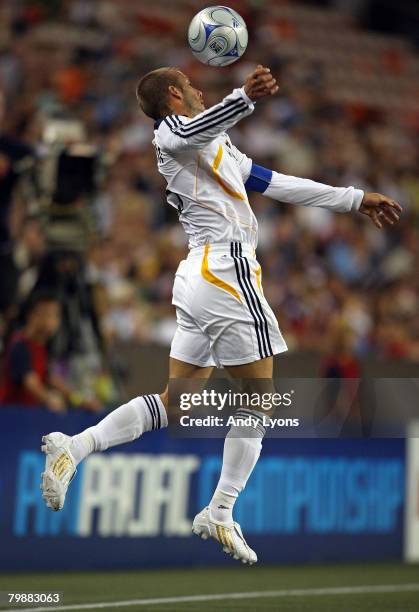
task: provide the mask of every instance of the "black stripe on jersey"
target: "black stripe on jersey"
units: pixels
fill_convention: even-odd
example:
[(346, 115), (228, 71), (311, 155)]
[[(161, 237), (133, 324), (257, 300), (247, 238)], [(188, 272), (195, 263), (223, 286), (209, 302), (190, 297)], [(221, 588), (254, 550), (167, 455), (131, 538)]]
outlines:
[(169, 116), (166, 116), (164, 119), (164, 121), (168, 126), (171, 130), (172, 131), (174, 131), (176, 127), (173, 121), (173, 118)]
[(236, 243), (236, 247), (237, 253), (239, 260), (241, 269), (243, 281), (247, 288), (250, 299), (260, 326), (261, 337), (263, 348), (264, 357), (268, 357), (268, 351), (264, 325), (263, 316), (262, 316), (253, 292), (250, 277), (248, 277), (246, 265), (247, 261), (245, 257), (242, 256), (242, 252), (241, 243)]
[[(219, 109), (224, 111), (216, 116), (211, 116), (208, 121), (206, 117), (201, 119), (203, 122), (198, 127), (196, 123), (191, 126), (191, 122), (187, 124), (182, 124), (182, 127), (175, 129), (171, 128), (172, 132), (183, 138), (187, 138), (196, 134), (203, 132), (208, 129), (229, 118), (239, 114), (248, 108), (247, 104), (243, 100), (241, 105), (233, 108)], [(167, 124), (166, 117), (165, 119)], [(169, 127), (171, 127), (169, 123)]]
[(170, 123), (172, 125), (172, 129), (176, 129), (178, 127), (178, 123), (174, 115), (170, 115), (172, 116), (167, 116), (166, 118)]
[(157, 429), (160, 429), (161, 427), (161, 419), (160, 412), (157, 401), (156, 397), (153, 395), (151, 395), (149, 396), (154, 406), (157, 416)]
[(210, 128), (216, 126), (230, 118), (240, 114), (248, 107), (240, 107), (235, 109), (230, 109), (228, 113), (223, 114), (209, 122), (201, 125), (201, 126), (189, 132), (184, 131), (184, 130), (188, 124), (184, 124), (185, 128), (180, 131), (180, 128), (173, 132), (179, 136), (183, 138), (188, 138), (197, 134), (204, 132)]
[(236, 272), (237, 279), (241, 289), (246, 301), (248, 307), (254, 321), (255, 328), (260, 358), (263, 359), (264, 355), (262, 350), (261, 331), (259, 328), (260, 324), (259, 320), (255, 314), (253, 307), (246, 288), (241, 277), (239, 262), (239, 259), (237, 255), (237, 243), (231, 241), (231, 255), (233, 259), (235, 264)]
[[(162, 118), (154, 122), (154, 130), (157, 130), (162, 122), (164, 121), (164, 118)], [(168, 115), (169, 119), (174, 117), (176, 118), (179, 125), (184, 125), (182, 121), (180, 121), (179, 116), (169, 116)], [(168, 123), (169, 127), (171, 126)]]
[(250, 266), (247, 258), (242, 256), (242, 246), (239, 242), (239, 254), (241, 258), (244, 262), (246, 269), (246, 278), (251, 292), (252, 292), (257, 304), (258, 310), (263, 320), (263, 325), (265, 333), (266, 340), (268, 347), (267, 357), (273, 355), (273, 352), (269, 336), (269, 332), (267, 320), (260, 300), (254, 286), (251, 281), (250, 276)]
[(166, 116), (165, 120), (167, 119), (166, 123), (169, 125), (170, 129), (174, 132), (179, 128), (184, 125), (180, 120), (179, 116), (176, 115)]
[(195, 118), (191, 120), (188, 124), (184, 124), (186, 129), (195, 128), (199, 126), (207, 121), (212, 119), (229, 110), (234, 107), (243, 105), (247, 108), (249, 107), (243, 98), (238, 98), (227, 102), (224, 106), (210, 110), (203, 116), (199, 118)]
[(150, 398), (151, 396), (144, 395), (144, 399), (146, 403), (150, 413), (152, 420), (152, 428), (153, 430), (156, 429), (156, 417), (154, 411), (154, 407), (151, 403)]
[(216, 113), (201, 118), (197, 121), (192, 121), (182, 125), (180, 129), (182, 134), (188, 134), (193, 131), (197, 133), (205, 127), (216, 125), (230, 117), (240, 113), (248, 109), (248, 107), (244, 101), (238, 100), (233, 104), (228, 105), (230, 106), (218, 109)]

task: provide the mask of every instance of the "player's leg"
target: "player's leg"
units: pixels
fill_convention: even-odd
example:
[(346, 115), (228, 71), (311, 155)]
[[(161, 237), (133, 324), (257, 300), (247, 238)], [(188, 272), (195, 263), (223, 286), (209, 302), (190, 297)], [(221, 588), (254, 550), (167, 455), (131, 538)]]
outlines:
[[(146, 432), (167, 427), (168, 387), (162, 392), (164, 393), (139, 396), (111, 412), (95, 426), (89, 428), (77, 435), (72, 437), (70, 449), (77, 463), (93, 451), (102, 451), (114, 446), (135, 440)], [(169, 361), (169, 378), (208, 378), (212, 371), (213, 367), (201, 367), (178, 360), (171, 357)]]
[[(45, 501), (49, 507), (55, 510), (59, 510), (63, 507), (68, 486), (75, 473), (76, 466), (92, 452), (103, 451), (114, 446), (133, 441), (149, 431), (166, 427), (168, 422), (167, 415), (167, 386), (163, 393), (138, 396), (107, 414), (98, 424), (72, 437), (57, 431), (42, 437), (43, 444), (42, 449), (46, 455), (46, 464), (42, 479), (41, 487)], [(212, 371), (213, 367), (201, 367), (170, 358), (169, 371), (170, 378), (208, 378)]]
[[(210, 377), (214, 369), (214, 366), (208, 366), (204, 367), (191, 364), (172, 357), (169, 358), (169, 379), (187, 379), (191, 380), (196, 379), (196, 380), (201, 379), (204, 381)], [(160, 396), (167, 410), (168, 408), (168, 385), (165, 389), (161, 396)]]
[[(257, 556), (247, 543), (244, 537), (239, 524), (233, 520), (232, 512), (235, 503), (240, 493), (244, 488), (259, 458), (262, 446), (262, 440), (266, 430), (260, 422), (257, 426), (233, 425), (227, 434), (224, 445), (223, 460), (220, 478), (213, 496), (208, 507), (203, 509), (195, 518), (193, 524), (193, 532), (205, 539), (212, 537), (222, 544), (225, 552), (240, 560), (244, 563), (252, 564), (257, 562)], [(245, 379), (248, 386), (246, 390), (250, 393), (257, 391), (261, 392), (272, 391), (273, 357), (268, 357), (252, 363), (235, 366), (226, 366), (230, 374), (235, 378)], [(255, 410), (251, 411), (252, 417), (260, 417), (260, 411)], [(258, 383), (257, 379), (263, 379), (262, 387)], [(256, 382), (252, 388), (252, 380)], [(242, 411), (244, 417), (246, 411)]]
[[(215, 360), (226, 368), (233, 377), (245, 379), (249, 392), (273, 391), (272, 373), (273, 369), (273, 356), (287, 349), (274, 314), (264, 296), (261, 281), (261, 269), (251, 246), (232, 241), (229, 245), (207, 245), (204, 250), (201, 267), (191, 271), (190, 277), (194, 282), (195, 295), (200, 299), (193, 300), (193, 315), (211, 342), (211, 350)], [(202, 537), (212, 537), (223, 545), (223, 550), (246, 563), (254, 563), (257, 559), (256, 555), (247, 544), (239, 526), (232, 518), (232, 510), (239, 493), (244, 487), (259, 457), (264, 433), (262, 410), (252, 410), (249, 415), (248, 407), (241, 406), (236, 416), (252, 416), (253, 423), (257, 420), (257, 426), (232, 426), (225, 440), (221, 477), (210, 505), (194, 518), (193, 531)]]
[[(224, 447), (222, 468), (219, 481), (209, 506), (211, 516), (217, 521), (223, 523), (232, 523), (232, 513), (233, 507), (239, 495), (244, 488), (260, 456), (265, 429), (260, 421), (257, 426), (249, 425), (232, 425), (226, 437)], [(227, 368), (232, 377), (246, 380), (248, 386), (246, 390), (250, 393), (257, 392), (273, 392), (272, 380), (273, 370), (273, 358), (269, 357), (253, 363), (236, 366), (231, 366)], [(261, 421), (262, 410), (245, 408), (241, 410), (241, 415), (245, 416), (247, 412)], [(263, 379), (263, 389), (257, 384), (257, 379)]]

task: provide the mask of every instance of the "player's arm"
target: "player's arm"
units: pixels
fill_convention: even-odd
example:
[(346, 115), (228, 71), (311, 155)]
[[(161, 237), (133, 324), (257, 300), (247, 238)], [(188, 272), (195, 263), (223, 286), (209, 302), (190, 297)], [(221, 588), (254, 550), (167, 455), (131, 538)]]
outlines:
[(245, 185), (247, 190), (259, 192), (275, 200), (282, 202), (300, 206), (309, 206), (326, 208), (334, 212), (343, 212), (358, 211), (370, 217), (374, 224), (381, 229), (383, 221), (391, 225), (398, 221), (402, 208), (395, 200), (384, 195), (376, 193), (368, 193), (353, 187), (334, 187), (306, 179), (281, 174), (258, 165), (244, 156), (240, 164), (243, 170)]
[(232, 127), (239, 121), (253, 112), (254, 108), (254, 102), (259, 98), (276, 93), (278, 89), (276, 81), (272, 76), (269, 69), (260, 65), (248, 76), (243, 87), (234, 90), (219, 103), (197, 115), (189, 121), (175, 116), (168, 116), (163, 119), (168, 129), (165, 134), (164, 143), (164, 149), (172, 151), (190, 148), (200, 148), (208, 144), (219, 135)]

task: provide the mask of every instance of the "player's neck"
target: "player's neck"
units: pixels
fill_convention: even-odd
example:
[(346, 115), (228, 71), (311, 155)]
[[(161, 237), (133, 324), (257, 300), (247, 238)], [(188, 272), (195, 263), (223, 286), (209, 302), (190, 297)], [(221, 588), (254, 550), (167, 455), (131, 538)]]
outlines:
[(185, 116), (191, 118), (192, 118), (198, 113), (194, 113), (191, 109), (187, 108), (182, 104), (172, 104), (171, 109), (171, 113), (174, 115)]

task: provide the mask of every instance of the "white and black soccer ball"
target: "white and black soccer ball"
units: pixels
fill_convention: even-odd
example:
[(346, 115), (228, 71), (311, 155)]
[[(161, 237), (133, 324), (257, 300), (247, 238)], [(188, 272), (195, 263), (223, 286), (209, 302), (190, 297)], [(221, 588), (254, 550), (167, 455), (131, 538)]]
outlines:
[(248, 42), (248, 34), (246, 24), (242, 17), (233, 9), (222, 6), (212, 6), (202, 10), (194, 16), (189, 26), (188, 33), (188, 41), (194, 55), (200, 62), (213, 66), (226, 66), (234, 62), (242, 56), (246, 49)]

